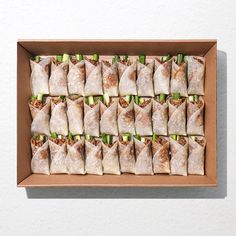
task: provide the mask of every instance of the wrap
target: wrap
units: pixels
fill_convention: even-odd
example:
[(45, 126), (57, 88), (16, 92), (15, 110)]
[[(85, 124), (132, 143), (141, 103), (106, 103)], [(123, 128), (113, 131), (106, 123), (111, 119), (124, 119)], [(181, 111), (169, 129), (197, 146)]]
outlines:
[(103, 93), (102, 83), (101, 64), (100, 62), (93, 62), (92, 64), (92, 60), (85, 59), (86, 75), (85, 92), (85, 96), (102, 95)]
[(133, 62), (129, 65), (129, 63), (126, 63), (118, 62), (119, 84), (119, 90), (120, 96), (133, 95), (137, 95), (136, 80), (136, 62), (137, 61)]
[(62, 143), (58, 144), (53, 141), (49, 139), (49, 145), (50, 149), (51, 159), (50, 173), (52, 174), (67, 173), (66, 158), (66, 145), (65, 141)]
[(68, 142), (67, 143), (67, 150), (66, 163), (68, 174), (85, 174), (85, 168), (84, 145), (84, 140), (79, 140), (72, 143)]
[(118, 103), (118, 125), (119, 133), (122, 134), (127, 132), (128, 133), (135, 134), (134, 116), (134, 103), (132, 99), (129, 104), (125, 102), (126, 101), (122, 98), (121, 97)]
[(188, 94), (204, 95), (204, 83), (205, 65), (205, 59), (204, 57), (196, 56), (189, 56), (187, 57), (188, 65)]
[(49, 94), (49, 83), (48, 85), (49, 74), (50, 58), (48, 57), (46, 58), (42, 58), (40, 62), (38, 63), (32, 60), (30, 60), (31, 72), (30, 82), (31, 84), (31, 90), (32, 94), (36, 96), (39, 94)]
[(189, 148), (188, 167), (188, 174), (191, 174), (204, 175), (204, 159), (205, 159), (204, 155), (206, 143), (206, 141), (204, 137), (195, 137), (195, 140), (191, 138), (189, 138)]
[(151, 140), (147, 140), (147, 142), (142, 142), (137, 139), (135, 139), (135, 149), (136, 157), (135, 170), (135, 174), (152, 175), (153, 175), (152, 159)]
[(152, 97), (154, 96), (153, 81), (153, 72), (154, 62), (153, 60), (145, 65), (139, 62), (137, 62), (137, 83), (136, 81), (137, 86), (137, 90), (138, 96), (145, 96)]
[(112, 145), (107, 145), (103, 143), (102, 142), (103, 158), (102, 162), (103, 168), (103, 172), (109, 174), (113, 174), (118, 175), (122, 174), (120, 172), (119, 160), (118, 155), (118, 144), (116, 140)]
[(96, 143), (85, 140), (85, 146), (86, 158), (85, 165), (86, 173), (91, 174), (99, 175), (103, 175), (102, 160), (102, 146), (101, 141), (96, 140)]
[(204, 135), (204, 101), (202, 97), (199, 97), (199, 101), (195, 102), (192, 102), (188, 100), (187, 105), (187, 134), (190, 135)]
[(184, 98), (176, 100), (171, 99), (168, 101), (169, 111), (168, 131), (169, 134), (186, 135), (186, 99), (182, 99)]
[(151, 113), (152, 107), (152, 103), (150, 99), (147, 99), (143, 104), (139, 105), (138, 106), (135, 102), (134, 104), (135, 116), (135, 125), (136, 133), (141, 136), (152, 135), (152, 118)]
[(67, 96), (66, 102), (67, 100), (67, 114), (69, 125), (69, 130), (72, 134), (73, 135), (79, 134), (83, 134), (83, 116), (84, 98), (82, 97), (77, 98), (74, 100), (73, 100), (68, 97)]
[(118, 76), (117, 65), (116, 63), (112, 64), (106, 61), (102, 61), (102, 66), (103, 84), (103, 89), (104, 93), (108, 94), (110, 96), (118, 96)]
[[(32, 134), (43, 134), (50, 135), (49, 121), (50, 115), (49, 117), (50, 107), (50, 98), (47, 98), (45, 104), (37, 100), (36, 99), (36, 103), (33, 103), (33, 104), (29, 102), (29, 106), (31, 113), (32, 118), (33, 120), (31, 124), (31, 130)], [(41, 104), (38, 104), (38, 102), (41, 103)], [(42, 104), (42, 106), (40, 105)]]
[(98, 137), (99, 135), (99, 102), (97, 102), (94, 106), (90, 106), (85, 103), (84, 104), (84, 126), (85, 134)]
[(58, 96), (62, 95), (66, 96), (68, 95), (67, 84), (67, 78), (68, 66), (68, 62), (63, 62), (59, 64), (56, 63), (52, 61), (51, 66), (51, 75), (49, 79), (49, 85), (50, 95), (53, 96)]
[(68, 88), (69, 94), (77, 94), (83, 96), (84, 96), (84, 92), (85, 76), (85, 65), (84, 61), (77, 61), (74, 63), (70, 59), (69, 64), (69, 71), (67, 76), (68, 84)]
[(119, 153), (120, 163), (121, 172), (124, 173), (135, 173), (135, 161), (134, 150), (134, 146), (133, 141), (129, 141), (125, 142), (123, 141), (119, 141), (118, 149)]
[(48, 141), (45, 142), (41, 141), (38, 142), (32, 138), (31, 141), (32, 158), (31, 161), (31, 169), (33, 173), (41, 174), (45, 174), (49, 175), (50, 174), (49, 169), (49, 158), (48, 145)]
[(153, 161), (153, 167), (154, 173), (158, 174), (161, 173), (170, 173), (170, 164), (169, 149), (170, 145), (169, 143), (169, 139), (166, 137), (157, 137), (159, 138), (155, 141), (152, 141), (152, 145)]
[(172, 58), (169, 60), (165, 62), (161, 62), (157, 57), (155, 60), (155, 70), (153, 79), (154, 81), (154, 91), (155, 95), (164, 94), (169, 94), (170, 90), (169, 88), (170, 86), (170, 80), (171, 68)]
[(101, 116), (100, 121), (100, 129), (101, 133), (103, 133), (117, 136), (118, 135), (117, 116), (117, 105), (118, 101), (117, 100), (113, 100), (110, 105), (110, 106), (107, 107), (104, 103), (100, 102), (100, 112)]
[(176, 64), (175, 60), (172, 60), (172, 68), (171, 83), (170, 88), (171, 86), (171, 93), (180, 93), (180, 95), (186, 97), (188, 96), (187, 91), (187, 86), (186, 69), (186, 62), (182, 62), (181, 65)]
[(167, 135), (167, 131), (168, 115), (168, 106), (167, 102), (161, 103), (163, 102), (159, 102), (154, 99), (152, 101), (152, 117), (153, 133), (157, 134), (158, 135)]
[(56, 99), (52, 98), (51, 101), (51, 113), (50, 126), (50, 130), (52, 133), (54, 132), (61, 135), (66, 136), (68, 135), (68, 125), (66, 111), (66, 106), (65, 102), (60, 100), (61, 99)]
[(180, 175), (187, 176), (187, 167), (188, 149), (188, 139), (185, 137), (180, 137), (180, 140), (177, 141), (171, 138), (170, 139), (171, 158), (170, 164), (171, 166), (171, 174), (174, 175)]

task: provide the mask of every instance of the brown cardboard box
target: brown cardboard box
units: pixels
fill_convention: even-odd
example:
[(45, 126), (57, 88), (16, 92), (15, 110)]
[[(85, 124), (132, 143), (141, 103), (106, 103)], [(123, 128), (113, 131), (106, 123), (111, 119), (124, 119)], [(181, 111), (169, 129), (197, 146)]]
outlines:
[[(19, 40), (17, 43), (17, 186), (21, 187), (58, 186), (78, 186), (126, 187), (142, 187), (195, 186), (217, 186), (216, 153), (216, 62), (217, 44), (216, 40)], [(52, 55), (65, 53), (74, 54), (78, 52), (85, 54), (92, 54), (95, 52), (101, 55), (127, 54), (134, 55), (145, 54), (149, 56), (162, 55), (169, 53), (175, 55), (180, 52), (189, 55), (204, 55), (206, 59), (205, 90), (205, 101), (206, 105), (205, 114), (205, 134), (207, 142), (206, 151), (205, 172), (206, 176), (174, 176), (162, 175), (146, 176), (124, 175), (119, 176), (107, 175), (102, 176), (88, 175), (83, 176), (79, 175), (52, 175), (48, 176), (44, 175), (32, 174), (30, 166), (31, 155), (30, 144), (30, 131), (31, 117), (27, 102), (31, 94), (30, 87), (30, 71), (29, 58), (33, 55)]]

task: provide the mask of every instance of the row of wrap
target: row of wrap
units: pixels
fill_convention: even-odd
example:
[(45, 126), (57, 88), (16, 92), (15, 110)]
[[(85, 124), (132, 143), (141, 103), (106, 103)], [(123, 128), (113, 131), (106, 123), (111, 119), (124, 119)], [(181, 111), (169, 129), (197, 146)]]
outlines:
[(75, 94), (83, 96), (89, 96), (102, 95), (104, 92), (110, 96), (119, 96), (134, 95), (151, 97), (161, 94), (171, 94), (177, 92), (186, 98), (189, 94), (204, 95), (204, 86), (205, 58), (198, 56), (186, 56), (182, 62), (178, 63), (176, 57), (171, 57), (166, 60), (162, 60), (160, 56), (153, 59), (147, 58), (142, 64), (135, 58), (131, 59), (127, 58), (117, 60), (112, 63), (106, 60), (90, 59), (89, 57), (78, 59), (68, 56), (67, 60), (63, 61), (59, 61), (52, 57), (42, 57), (38, 60), (30, 60), (31, 70), (31, 89), (33, 95), (44, 94), (48, 94), (52, 96)]
[(86, 174), (104, 175), (102, 173), (119, 175), (122, 173), (129, 173), (145, 175), (161, 174), (180, 175), (185, 176), (189, 174), (204, 175), (204, 154), (206, 143), (205, 137), (200, 136), (193, 136), (187, 137), (181, 136), (169, 137), (159, 136), (154, 139), (146, 138), (140, 140), (136, 138), (128, 140), (123, 140), (119, 138), (113, 140), (112, 144), (106, 144), (99, 139), (85, 140), (81, 137), (80, 139), (55, 138), (49, 137), (48, 140), (45, 136), (39, 135), (31, 139), (32, 156), (31, 167), (33, 173), (48, 174), (59, 174), (63, 173), (72, 174)]
[(90, 106), (84, 97), (74, 95), (66, 97), (46, 97), (40, 100), (36, 98), (30, 101), (29, 104), (33, 121), (31, 127), (32, 134), (42, 134), (49, 135), (54, 132), (65, 136), (70, 132), (74, 135), (80, 134), (85, 134), (97, 137), (104, 133), (116, 136), (126, 133), (137, 134), (143, 136), (149, 136), (153, 134), (162, 135), (169, 135), (173, 134), (182, 135), (204, 135), (204, 100), (201, 95), (195, 100), (187, 99), (182, 97), (178, 98), (169, 97), (167, 100), (159, 101), (155, 98), (139, 98), (143, 103), (137, 103), (133, 97), (129, 101), (122, 97), (110, 99), (108, 103), (103, 102), (97, 97)]

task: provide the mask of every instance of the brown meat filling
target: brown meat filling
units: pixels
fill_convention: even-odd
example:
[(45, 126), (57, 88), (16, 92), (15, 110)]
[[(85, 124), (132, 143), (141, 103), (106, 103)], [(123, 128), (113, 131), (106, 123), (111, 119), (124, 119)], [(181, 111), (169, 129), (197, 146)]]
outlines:
[(103, 61), (103, 62), (107, 67), (111, 67), (111, 63), (108, 61)]
[(97, 66), (98, 62), (99, 61), (95, 61), (91, 59), (87, 59), (90, 63), (96, 66)]
[(173, 106), (178, 107), (186, 100), (183, 98), (179, 98), (181, 99), (170, 99), (170, 102)]
[(191, 101), (189, 105), (191, 110), (193, 110), (193, 112), (197, 111), (199, 109), (203, 106), (203, 102), (200, 100), (198, 101)]
[(62, 146), (66, 141), (66, 139), (65, 138), (61, 138), (63, 139), (49, 137), (49, 140), (57, 144), (58, 145)]
[(74, 101), (75, 100), (79, 98), (81, 96), (77, 95), (70, 95), (69, 98)]
[(67, 144), (70, 144), (68, 145), (73, 146), (77, 141), (78, 140), (68, 139), (67, 140)]
[(154, 141), (162, 145), (166, 144), (168, 141), (166, 139), (159, 137)]
[(162, 105), (167, 101), (157, 101), (157, 102)]
[(43, 146), (44, 143), (45, 142), (40, 140), (36, 138), (31, 140), (32, 152), (34, 156), (36, 152), (37, 152), (38, 148)]
[(122, 136), (119, 136), (119, 140), (121, 144), (122, 143), (123, 145), (127, 145), (131, 142), (129, 141), (123, 141), (123, 140)]
[(143, 108), (147, 106), (151, 101), (151, 99), (148, 99), (144, 101), (144, 102), (139, 106)]
[(177, 142), (183, 146), (186, 144), (186, 141), (184, 137), (182, 136), (180, 136), (178, 141)]
[[(67, 139), (67, 144), (71, 146), (71, 148), (74, 144), (78, 142), (78, 140)], [(83, 153), (84, 152), (84, 148), (83, 145), (79, 145), (77, 149), (79, 151), (77, 152)]]
[(198, 139), (196, 136), (195, 140), (200, 146), (204, 147), (205, 142), (204, 141), (203, 139)]
[(78, 63), (79, 62), (74, 56), (73, 58), (72, 56), (71, 61), (74, 65)]
[(111, 148), (113, 145), (114, 144), (105, 144), (107, 147)]
[(89, 140), (89, 142), (96, 146), (100, 143), (100, 141), (95, 139), (91, 139), (93, 140)]
[(122, 108), (126, 108), (130, 105), (129, 104), (125, 99), (126, 98), (120, 97), (119, 102)]
[(145, 141), (143, 142), (146, 146), (149, 142), (150, 143), (151, 140), (146, 138), (145, 137)]
[(52, 98), (52, 102), (57, 105), (58, 104), (62, 102), (62, 103), (65, 102), (63, 99), (59, 98)]
[(44, 106), (42, 101), (36, 99), (36, 100), (31, 101), (30, 104), (36, 108), (41, 110), (43, 107)]
[(127, 60), (120, 60), (120, 63), (124, 64), (122, 65), (130, 66), (131, 65), (131, 61), (129, 59)]

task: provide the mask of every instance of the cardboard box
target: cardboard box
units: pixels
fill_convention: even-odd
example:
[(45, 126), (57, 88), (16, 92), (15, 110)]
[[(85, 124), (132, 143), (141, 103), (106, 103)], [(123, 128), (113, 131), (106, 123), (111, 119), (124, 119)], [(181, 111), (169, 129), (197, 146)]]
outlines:
[[(92, 187), (156, 187), (180, 186), (184, 187), (189, 186), (217, 186), (216, 153), (216, 67), (217, 45), (216, 40), (19, 40), (17, 43), (17, 186), (22, 187), (58, 186), (79, 187), (89, 186)], [(31, 135), (30, 129), (31, 119), (30, 112), (28, 106), (28, 100), (31, 94), (30, 87), (30, 67), (29, 60), (32, 55), (52, 55), (66, 53), (73, 54), (79, 52), (83, 54), (92, 54), (95, 52), (101, 55), (127, 54), (134, 55), (145, 54), (149, 56), (170, 54), (175, 55), (180, 52), (189, 55), (204, 55), (206, 60), (205, 89), (205, 136), (207, 141), (205, 167), (205, 176), (197, 176), (193, 175), (187, 176), (172, 176), (166, 175), (140, 176), (124, 174), (120, 176), (108, 175), (99, 176), (91, 175), (52, 175), (48, 176), (44, 175), (32, 174), (30, 165), (31, 157), (30, 141)]]

